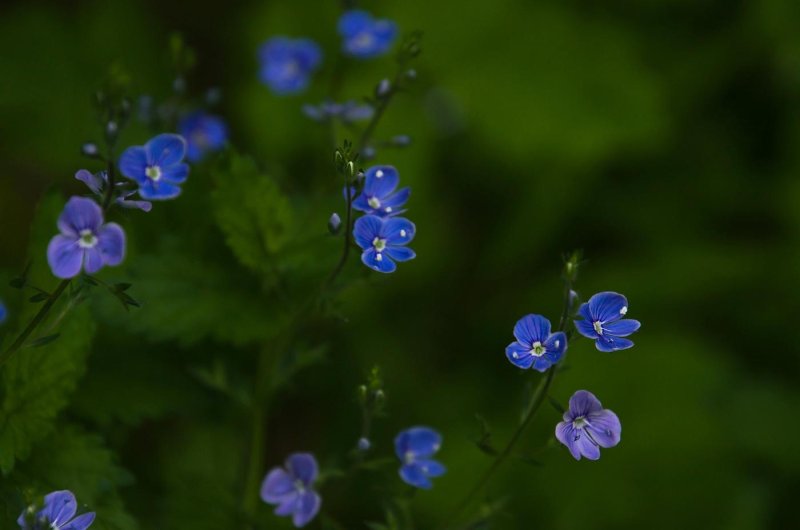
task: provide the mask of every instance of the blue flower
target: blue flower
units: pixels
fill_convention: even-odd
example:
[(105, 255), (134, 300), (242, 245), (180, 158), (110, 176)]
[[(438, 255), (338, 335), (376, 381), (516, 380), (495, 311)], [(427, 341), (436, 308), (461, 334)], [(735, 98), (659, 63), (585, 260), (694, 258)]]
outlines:
[(139, 186), (139, 195), (146, 200), (165, 200), (177, 197), (181, 192), (180, 185), (187, 179), (189, 172), (189, 166), (183, 162), (186, 151), (186, 140), (178, 134), (161, 134), (151, 139), (143, 146), (130, 147), (123, 152), (119, 161), (119, 166), (123, 175), (135, 181)]
[(7, 319), (8, 315), (7, 309), (3, 301), (1, 299), (0, 301), (0, 324), (4, 324)]
[(201, 111), (197, 111), (186, 115), (180, 121), (178, 125), (178, 133), (187, 140), (187, 159), (192, 162), (199, 162), (207, 152), (217, 151), (223, 147), (228, 137), (227, 126), (221, 118)]
[(104, 223), (102, 209), (91, 199), (73, 196), (67, 203), (58, 220), (57, 225), (61, 233), (53, 237), (48, 245), (47, 254), (48, 262), (54, 275), (65, 280), (77, 276), (83, 268), (90, 275), (96, 272), (106, 265), (115, 266), (123, 261), (125, 250), (125, 233), (117, 223)]
[(34, 515), (35, 508), (31, 507), (20, 515), (17, 522), (22, 530), (85, 530), (91, 526), (95, 518), (95, 512), (85, 513), (76, 517), (77, 507), (76, 498), (72, 492), (64, 490), (50, 493), (44, 499), (44, 508)]
[(579, 310), (579, 314), (585, 320), (576, 320), (575, 324), (579, 333), (595, 341), (595, 346), (599, 351), (608, 352), (630, 348), (634, 345), (633, 341), (624, 338), (638, 330), (641, 322), (631, 319), (623, 319), (628, 310), (628, 301), (623, 295), (613, 292), (601, 292), (591, 297), (587, 303), (582, 304)]
[(364, 187), (362, 193), (353, 200), (352, 207), (357, 210), (382, 217), (397, 215), (405, 211), (401, 209), (407, 201), (410, 195), (410, 187), (405, 187), (395, 192), (399, 182), (399, 173), (393, 166), (373, 166), (366, 171)]
[(561, 359), (567, 348), (567, 338), (564, 332), (551, 333), (551, 323), (543, 315), (530, 314), (519, 320), (514, 327), (514, 335), (517, 340), (506, 347), (507, 359), (517, 367), (525, 369), (531, 368), (543, 372)]
[(355, 223), (353, 234), (356, 242), (363, 250), (361, 261), (369, 267), (380, 272), (389, 273), (396, 270), (395, 261), (402, 262), (410, 260), (415, 257), (414, 251), (404, 246), (414, 238), (416, 226), (407, 219), (395, 217), (386, 219), (372, 215), (366, 215), (359, 218)]
[[(105, 190), (108, 184), (108, 176), (106, 171), (102, 171), (96, 174), (93, 174), (87, 170), (81, 169), (75, 174), (75, 178), (83, 182), (96, 195), (102, 198), (105, 194)], [(135, 194), (137, 191), (127, 191), (120, 189), (117, 196), (113, 202), (124, 208), (130, 208), (139, 209), (145, 212), (149, 212), (152, 208), (152, 203), (147, 201), (129, 200), (128, 198)], [(124, 183), (117, 183), (117, 187), (121, 187)]]
[(600, 459), (600, 447), (607, 448), (614, 447), (619, 443), (621, 434), (621, 424), (616, 414), (610, 410), (603, 409), (599, 400), (591, 393), (585, 390), (581, 390), (574, 393), (569, 402), (569, 409), (563, 413), (563, 421), (556, 426), (555, 434), (557, 439), (568, 448), (574, 458), (579, 461), (582, 456), (592, 460)]
[(338, 24), (338, 30), (343, 39), (343, 51), (348, 55), (364, 59), (377, 57), (387, 52), (391, 47), (397, 35), (397, 27), (394, 22), (387, 20), (376, 20), (368, 12), (361, 10), (351, 10), (344, 13), (340, 18)]
[(285, 37), (274, 37), (260, 46), (258, 54), (261, 65), (260, 72), (260, 79), (276, 93), (281, 95), (301, 92), (308, 86), (311, 74), (319, 67), (322, 57), (322, 53), (318, 45), (310, 39), (292, 39)]
[(395, 440), (395, 446), (396, 454), (402, 463), (399, 472), (401, 479), (408, 484), (417, 488), (428, 489), (432, 488), (431, 478), (442, 476), (446, 471), (446, 467), (431, 457), (441, 448), (442, 438), (439, 433), (428, 427), (413, 427), (399, 433)]
[(369, 119), (374, 115), (374, 110), (372, 106), (367, 104), (360, 104), (353, 100), (351, 100), (341, 103), (337, 103), (330, 101), (326, 101), (318, 105), (305, 104), (302, 108), (305, 115), (315, 121), (321, 122), (329, 120), (333, 118), (338, 118), (345, 123), (350, 123)]
[(315, 517), (321, 507), (321, 497), (311, 488), (318, 475), (318, 468), (317, 463), (313, 455), (309, 453), (294, 453), (287, 458), (284, 468), (275, 467), (266, 476), (261, 487), (261, 497), (266, 503), (277, 505), (274, 514), (281, 516), (291, 516), (295, 527), (299, 528), (304, 526)]

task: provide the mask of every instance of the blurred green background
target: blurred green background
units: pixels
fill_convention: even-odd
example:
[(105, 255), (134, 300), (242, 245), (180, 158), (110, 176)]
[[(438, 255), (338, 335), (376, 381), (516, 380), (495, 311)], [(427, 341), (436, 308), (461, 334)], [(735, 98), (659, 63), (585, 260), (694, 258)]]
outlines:
[[(644, 323), (632, 350), (602, 355), (586, 340), (574, 340), (551, 395), (564, 403), (576, 389), (590, 389), (623, 420), (622, 442), (596, 462), (574, 461), (562, 447), (548, 446), (535, 466), (516, 460), (503, 467), (484, 497), (507, 502), (492, 529), (790, 528), (797, 517), (793, 504), (800, 490), (798, 352), (790, 327), (800, 291), (800, 155), (800, 11), (795, 0), (495, 0), (360, 2), (363, 8), (425, 33), (417, 86), (393, 102), (377, 135), (411, 134), (415, 144), (405, 150), (379, 151), (377, 161), (395, 165), (413, 192), (407, 216), (417, 224), (416, 259), (389, 276), (366, 275), (354, 256), (346, 273), (357, 280), (337, 296), (337, 319), (319, 318), (307, 324), (302, 340), (312, 349), (324, 343), (325, 359), (301, 371), (273, 397), (268, 414), (264, 471), (295, 450), (313, 450), (324, 467), (341, 466), (359, 434), (360, 417), (354, 390), (374, 364), (383, 369), (389, 414), (374, 426), (374, 455), (393, 455), (392, 439), (400, 429), (417, 424), (434, 426), (445, 435), (440, 457), (450, 472), (411, 501), (417, 529), (433, 529), (491, 462), (472, 442), (479, 434), (476, 412), (487, 419), (500, 446), (513, 429), (533, 374), (514, 369), (503, 356), (517, 318), (534, 311), (555, 320), (560, 312), (559, 256), (579, 247), (588, 259), (577, 286), (584, 299), (603, 289), (623, 292), (631, 302), (629, 316)], [(132, 93), (168, 97), (172, 81), (166, 49), (170, 33), (178, 30), (197, 54), (198, 64), (188, 81), (190, 95), (218, 86), (224, 98), (214, 112), (226, 117), (235, 149), (252, 157), (304, 211), (301, 221), (319, 232), (319, 271), (330, 270), (338, 257), (339, 242), (324, 238), (327, 217), (341, 206), (326, 130), (301, 116), (301, 104), (322, 101), (337, 52), (339, 3), (290, 0), (279, 2), (5, 2), (0, 12), (0, 265), (6, 278), (22, 270), (29, 255), (30, 227), (46, 192), (84, 193), (72, 174), (91, 165), (78, 153), (81, 142), (100, 139), (89, 98), (115, 63), (130, 74)], [(212, 162), (194, 169), (181, 200), (158, 205), (152, 214), (127, 213), (119, 218), (132, 238), (125, 266), (100, 276), (135, 284), (131, 291), (144, 307), (128, 314), (98, 293), (90, 305), (98, 327), (86, 370), (58, 420), (97, 437), (124, 478), (117, 486), (125, 507), (142, 528), (233, 528), (227, 515), (239, 504), (250, 435), (248, 414), (231, 398), (203, 383), (212, 367), (224, 366), (233, 387), (247, 388), (261, 327), (270, 325), (285, 303), (236, 264), (209, 210)], [(256, 48), (275, 34), (312, 37), (327, 50), (324, 64), (307, 94), (277, 98), (257, 81)], [(391, 466), (385, 476), (368, 472), (322, 485), (324, 520), (350, 530), (383, 518), (383, 499), (403, 490)], [(390, 58), (347, 62), (342, 95), (359, 99), (394, 68)], [(559, 414), (545, 407), (519, 447), (526, 454), (547, 446)], [(36, 476), (53, 487), (102, 491), (105, 477), (88, 486)], [(122, 145), (142, 144), (149, 134), (136, 125), (123, 133)], [(289, 528), (264, 505), (259, 514), (265, 528)], [(0, 296), (17, 312), (22, 300), (0, 285)], [(44, 243), (31, 257), (43, 261)]]

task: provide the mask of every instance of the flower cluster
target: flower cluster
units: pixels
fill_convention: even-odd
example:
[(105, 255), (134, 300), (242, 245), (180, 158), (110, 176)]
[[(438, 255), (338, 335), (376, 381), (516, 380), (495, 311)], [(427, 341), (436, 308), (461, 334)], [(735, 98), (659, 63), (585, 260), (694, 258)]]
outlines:
[(78, 505), (73, 493), (66, 490), (52, 492), (44, 497), (44, 507), (37, 512), (34, 506), (30, 507), (19, 516), (17, 523), (22, 530), (85, 530), (91, 526), (95, 519), (95, 512), (89, 512), (76, 516)]

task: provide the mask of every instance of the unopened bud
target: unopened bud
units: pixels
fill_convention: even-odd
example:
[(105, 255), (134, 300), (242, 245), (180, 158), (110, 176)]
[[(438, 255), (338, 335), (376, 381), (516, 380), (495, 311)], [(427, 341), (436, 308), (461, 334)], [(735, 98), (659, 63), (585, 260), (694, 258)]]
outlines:
[(222, 95), (221, 89), (217, 87), (209, 88), (206, 93), (205, 98), (207, 104), (211, 105), (215, 105), (221, 101)]
[(96, 144), (91, 142), (86, 142), (81, 147), (81, 153), (85, 156), (92, 158), (98, 158), (99, 154), (99, 149)]
[(392, 87), (391, 82), (387, 79), (383, 79), (376, 87), (375, 91), (377, 98), (383, 98), (387, 96), (390, 92)]
[(360, 451), (364, 452), (369, 450), (371, 446), (371, 442), (365, 437), (361, 437), (358, 441), (357, 446)]
[(175, 93), (182, 94), (186, 89), (186, 80), (181, 76), (177, 76), (173, 82), (173, 89)]
[(376, 156), (376, 150), (374, 147), (370, 146), (365, 146), (367, 147), (364, 147), (361, 153), (363, 159), (367, 160), (371, 160), (375, 158)]
[(411, 81), (415, 80), (417, 78), (417, 74), (416, 70), (412, 69), (409, 69), (409, 70), (405, 72), (405, 78)]
[(392, 145), (399, 147), (406, 147), (411, 144), (411, 140), (410, 136), (406, 135), (396, 135), (391, 140)]
[(331, 234), (336, 235), (340, 232), (341, 226), (341, 219), (338, 213), (334, 213), (330, 217), (328, 221), (328, 229)]

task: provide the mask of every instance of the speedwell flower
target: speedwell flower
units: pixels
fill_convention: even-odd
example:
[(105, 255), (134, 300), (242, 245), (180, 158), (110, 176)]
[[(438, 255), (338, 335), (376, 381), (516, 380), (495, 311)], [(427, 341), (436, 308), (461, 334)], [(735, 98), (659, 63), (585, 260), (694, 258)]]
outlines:
[(302, 107), (303, 113), (312, 120), (320, 122), (327, 121), (334, 118), (338, 118), (345, 123), (350, 123), (369, 119), (374, 115), (374, 110), (372, 106), (367, 104), (360, 104), (353, 100), (349, 100), (342, 103), (338, 103), (330, 101), (325, 101), (318, 105), (313, 105), (307, 104)]
[(260, 64), (260, 80), (276, 93), (281, 95), (302, 92), (308, 85), (312, 74), (319, 66), (322, 59), (322, 53), (318, 45), (310, 39), (292, 39), (285, 37), (274, 37), (260, 46), (258, 53)]
[(217, 151), (223, 147), (228, 137), (227, 126), (221, 118), (201, 111), (195, 111), (183, 117), (178, 124), (178, 133), (187, 140), (187, 159), (192, 162), (200, 161), (207, 152)]
[(413, 427), (399, 433), (395, 440), (395, 446), (396, 454), (402, 463), (399, 473), (402, 480), (412, 486), (424, 489), (430, 489), (432, 485), (430, 478), (439, 477), (446, 472), (446, 467), (431, 457), (441, 448), (442, 438), (439, 433), (428, 427)]
[(410, 187), (405, 187), (395, 192), (399, 182), (399, 174), (394, 166), (373, 166), (366, 171), (363, 192), (353, 200), (352, 207), (363, 212), (383, 217), (395, 215), (403, 212), (402, 208), (410, 197)]
[(48, 245), (47, 254), (48, 262), (54, 275), (65, 280), (77, 276), (82, 269), (91, 274), (96, 272), (106, 265), (115, 266), (123, 261), (125, 250), (125, 233), (117, 223), (104, 223), (102, 210), (93, 200), (81, 197), (72, 197), (65, 206), (57, 222), (61, 234), (53, 237)]
[(186, 151), (186, 141), (182, 136), (175, 134), (161, 134), (149, 140), (144, 146), (130, 147), (123, 152), (119, 161), (120, 170), (123, 175), (135, 181), (139, 186), (139, 195), (146, 200), (165, 200), (177, 197), (181, 192), (180, 185), (187, 179), (189, 172), (189, 166), (183, 162)]
[(338, 30), (343, 39), (343, 50), (347, 55), (364, 59), (377, 57), (387, 52), (391, 47), (397, 35), (397, 26), (393, 21), (374, 19), (368, 12), (361, 10), (351, 10), (344, 13), (340, 18), (338, 24)]
[(66, 490), (51, 492), (44, 499), (44, 508), (34, 515), (35, 508), (31, 507), (20, 515), (17, 522), (22, 530), (85, 530), (90, 527), (95, 518), (95, 512), (88, 512), (76, 517), (77, 507), (76, 499), (73, 493)]
[(542, 372), (546, 371), (550, 366), (558, 362), (567, 348), (567, 338), (564, 332), (551, 333), (551, 323), (542, 315), (530, 314), (519, 320), (514, 327), (514, 335), (517, 340), (506, 347), (507, 359), (517, 367), (525, 369), (532, 368)]
[(632, 341), (622, 337), (627, 337), (639, 329), (640, 321), (622, 318), (628, 313), (628, 301), (623, 295), (613, 292), (601, 292), (591, 297), (588, 302), (581, 305), (578, 312), (585, 320), (575, 320), (576, 327), (579, 333), (595, 341), (595, 346), (599, 351), (608, 352), (630, 348), (634, 345)]
[(396, 268), (395, 261), (401, 262), (411, 260), (416, 256), (413, 250), (405, 246), (415, 236), (415, 225), (407, 219), (395, 217), (385, 219), (374, 215), (366, 215), (359, 218), (355, 223), (353, 233), (356, 242), (363, 250), (361, 259), (364, 264), (377, 271), (385, 273), (395, 272)]
[(556, 426), (555, 434), (558, 440), (567, 447), (574, 458), (579, 461), (582, 456), (593, 461), (600, 458), (600, 447), (607, 448), (616, 446), (620, 442), (621, 424), (616, 414), (610, 410), (603, 409), (599, 400), (591, 393), (585, 390), (579, 390), (573, 394), (569, 401), (569, 409), (563, 413), (563, 421)]
[[(102, 198), (108, 185), (108, 176), (106, 171), (101, 171), (93, 175), (89, 170), (81, 169), (76, 173), (75, 178), (83, 182), (96, 195)], [(117, 183), (118, 189), (114, 203), (125, 208), (130, 208), (139, 209), (145, 212), (149, 212), (152, 208), (152, 203), (146, 201), (128, 199), (137, 192), (123, 189), (122, 186), (126, 183)]]
[(275, 514), (281, 516), (292, 516), (293, 524), (298, 528), (303, 527), (315, 517), (321, 507), (321, 497), (311, 488), (318, 475), (318, 468), (317, 463), (313, 455), (309, 453), (294, 453), (287, 458), (284, 468), (278, 467), (273, 468), (266, 476), (261, 487), (261, 498), (267, 503), (276, 505)]

